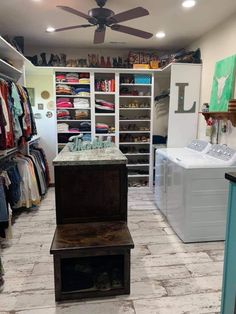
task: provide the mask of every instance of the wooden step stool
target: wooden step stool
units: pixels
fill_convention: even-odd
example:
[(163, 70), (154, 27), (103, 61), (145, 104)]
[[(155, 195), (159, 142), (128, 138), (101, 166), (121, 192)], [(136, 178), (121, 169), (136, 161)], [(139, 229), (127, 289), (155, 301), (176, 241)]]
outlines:
[(112, 296), (130, 293), (130, 251), (134, 246), (133, 242), (126, 223), (121, 221), (112, 221), (110, 222), (102, 222), (82, 223), (58, 225), (55, 232), (50, 252), (54, 258), (55, 295), (56, 301), (75, 299)]

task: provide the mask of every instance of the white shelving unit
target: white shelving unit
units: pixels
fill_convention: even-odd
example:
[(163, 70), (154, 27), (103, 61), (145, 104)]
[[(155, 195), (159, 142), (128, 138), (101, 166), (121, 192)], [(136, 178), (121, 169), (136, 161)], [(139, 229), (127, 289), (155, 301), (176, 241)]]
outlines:
[(151, 148), (152, 146), (152, 112), (154, 104), (154, 74), (148, 71), (142, 73), (141, 79), (148, 81), (149, 82), (136, 82), (137, 76), (136, 77), (137, 71), (129, 72), (119, 74), (120, 88), (119, 100), (120, 104), (119, 109), (119, 130), (120, 136), (119, 147), (125, 154), (128, 159), (128, 170), (129, 186), (145, 185), (152, 187), (153, 183), (152, 160)]
[[(72, 136), (77, 135), (81, 133), (80, 128), (80, 124), (83, 122), (89, 122), (91, 126), (91, 74), (85, 69), (82, 71), (71, 71), (68, 68), (67, 71), (59, 71), (54, 73), (55, 88), (55, 105), (57, 114), (61, 110), (67, 110), (70, 114), (70, 119), (57, 119), (57, 126), (62, 123), (68, 124), (69, 128), (75, 128), (79, 131), (57, 131), (57, 148), (59, 152), (66, 144), (61, 142), (63, 135), (65, 140), (63, 141), (68, 142), (69, 137)], [(76, 87), (89, 87), (90, 92), (90, 96), (70, 95), (58, 94), (56, 91), (58, 85), (70, 86), (72, 89)], [(62, 98), (67, 98), (71, 100), (72, 104), (74, 104), (74, 98), (89, 99), (90, 108), (62, 107), (61, 108), (57, 107), (57, 99)], [(86, 73), (89, 78), (89, 83), (73, 83), (64, 81), (59, 83), (56, 79), (57, 73), (62, 73), (66, 74), (72, 72), (77, 73), (79, 78), (84, 76)], [(81, 119), (75, 119), (76, 111), (85, 111), (89, 113), (89, 118)], [(91, 127), (89, 131), (84, 131), (83, 133), (91, 136), (92, 132)]]
[[(105, 140), (110, 137), (115, 144), (121, 149), (128, 159), (128, 171), (129, 185), (152, 186), (153, 182), (151, 145), (152, 147), (152, 112), (154, 104), (154, 73), (150, 71), (138, 71), (128, 69), (128, 72), (118, 69), (106, 69), (93, 69), (90, 71), (87, 69), (80, 70), (71, 68), (57, 70), (61, 73), (75, 72), (78, 73), (89, 73), (90, 81), (89, 87), (90, 89), (90, 97), (82, 97), (78, 95), (56, 95), (56, 99), (61, 98), (69, 98), (73, 102), (73, 98), (86, 98), (90, 100), (90, 118), (76, 120), (73, 116), (74, 110), (81, 110), (78, 108), (64, 108), (56, 109), (57, 111), (63, 109), (67, 110), (72, 113), (71, 119), (57, 120), (57, 124), (65, 122), (72, 127), (78, 127), (81, 121), (91, 122), (91, 131), (83, 133), (90, 134), (92, 140), (96, 137)], [(151, 83), (123, 83), (122, 80), (126, 75), (134, 77), (137, 73), (147, 77)], [(96, 107), (96, 100), (103, 100), (114, 104), (115, 112), (97, 111), (102, 109)], [(96, 123), (107, 124), (110, 128), (114, 128), (116, 132), (108, 132), (101, 133), (96, 132)], [(55, 90), (57, 85), (67, 85), (73, 87), (78, 86), (89, 85), (85, 84), (60, 82), (55, 82)], [(58, 135), (72, 136), (80, 133), (79, 132), (59, 132)], [(112, 86), (112, 90), (97, 90), (101, 87), (100, 82), (106, 83), (106, 88)], [(62, 148), (66, 145), (58, 137), (58, 148)], [(130, 103), (135, 103), (134, 107), (128, 107)], [(120, 89), (127, 89), (127, 95), (124, 95), (124, 90)], [(112, 80), (111, 86), (108, 82)], [(133, 90), (136, 93), (132, 94)]]

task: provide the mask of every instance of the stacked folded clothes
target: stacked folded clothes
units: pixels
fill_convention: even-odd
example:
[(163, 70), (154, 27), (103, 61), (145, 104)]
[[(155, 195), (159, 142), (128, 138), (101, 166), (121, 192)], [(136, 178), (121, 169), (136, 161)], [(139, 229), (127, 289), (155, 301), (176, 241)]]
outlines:
[(74, 98), (74, 108), (79, 109), (88, 109), (89, 107), (89, 100), (84, 98)]
[(66, 75), (63, 73), (57, 73), (56, 76), (56, 81), (59, 82), (65, 82), (66, 80)]
[(57, 113), (57, 119), (60, 120), (66, 120), (70, 119), (70, 113), (69, 111), (64, 109), (64, 110), (62, 109), (60, 110), (58, 110)]
[(108, 133), (109, 127), (107, 124), (100, 123), (96, 123), (96, 133)]
[(72, 88), (70, 86), (66, 85), (58, 84), (56, 87), (56, 94), (63, 95), (71, 95), (73, 92)]
[(89, 122), (81, 122), (79, 126), (80, 131), (82, 132), (91, 131), (91, 123)]
[(80, 130), (77, 128), (71, 128), (70, 127), (69, 132), (74, 133), (80, 133)]
[(68, 98), (57, 98), (56, 104), (57, 108), (73, 108), (73, 105), (70, 99)]
[(69, 128), (69, 125), (66, 123), (59, 123), (57, 126), (58, 133), (68, 132)]
[(67, 73), (66, 76), (66, 82), (71, 83), (79, 83), (79, 74), (77, 73), (71, 72), (73, 73)]
[(80, 84), (86, 84), (84, 85), (89, 84), (90, 84), (90, 78), (80, 78), (79, 81)]
[(86, 141), (90, 142), (91, 140), (91, 134), (84, 134), (82, 139), (84, 140), (82, 141)]
[(100, 99), (96, 99), (95, 102), (95, 106), (96, 112), (98, 112), (105, 113), (105, 112), (109, 113), (113, 113), (115, 110), (115, 104), (109, 102), (105, 100)]
[(85, 97), (89, 97), (90, 95), (90, 88), (88, 87), (74, 87), (73, 90), (73, 94), (76, 95)]
[(75, 110), (75, 119), (77, 120), (89, 118), (89, 110)]

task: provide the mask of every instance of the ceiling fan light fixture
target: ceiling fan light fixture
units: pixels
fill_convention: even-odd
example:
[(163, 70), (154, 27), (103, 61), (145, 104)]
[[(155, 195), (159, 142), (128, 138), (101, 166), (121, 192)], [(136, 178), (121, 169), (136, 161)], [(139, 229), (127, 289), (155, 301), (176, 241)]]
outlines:
[(156, 33), (156, 37), (160, 39), (161, 39), (165, 37), (166, 37), (166, 35), (164, 31), (160, 31)]
[(51, 26), (49, 26), (48, 28), (47, 26), (46, 32), (50, 33), (55, 32), (55, 28)]
[(196, 5), (196, 1), (194, 0), (186, 0), (182, 2), (182, 6), (185, 8), (191, 8), (195, 6)]

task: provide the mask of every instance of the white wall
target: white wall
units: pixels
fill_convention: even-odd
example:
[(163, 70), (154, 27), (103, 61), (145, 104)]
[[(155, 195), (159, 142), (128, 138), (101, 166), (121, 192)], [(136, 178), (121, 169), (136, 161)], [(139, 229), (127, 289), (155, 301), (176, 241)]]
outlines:
[[(189, 49), (195, 49), (199, 47), (201, 50), (203, 62), (202, 79), (202, 85), (200, 107), (205, 102), (209, 103), (215, 64), (218, 61), (232, 55), (236, 54), (236, 13), (232, 17), (209, 32), (202, 37), (191, 45)], [(236, 149), (236, 128), (232, 127), (230, 133), (226, 139), (222, 135), (221, 142), (230, 146)], [(201, 115), (199, 119), (199, 124), (198, 137), (202, 139), (206, 138), (205, 135), (205, 128), (206, 124), (204, 119)]]
[[(54, 87), (53, 79), (53, 75), (26, 75), (26, 86), (28, 87), (35, 88), (35, 105), (33, 109), (34, 114), (37, 113), (41, 114), (42, 118), (40, 119), (35, 119), (38, 133), (40, 137), (40, 145), (45, 151), (48, 161), (51, 179), (51, 183), (55, 182), (54, 181), (54, 171), (52, 161), (55, 157), (57, 153), (57, 138), (56, 121), (55, 110), (48, 109), (47, 104), (52, 100), (55, 109), (54, 98), (54, 94), (53, 85)], [(48, 91), (50, 94), (50, 99), (44, 100), (41, 96), (41, 92)], [(45, 106), (43, 110), (38, 110), (38, 104), (41, 103)], [(48, 111), (53, 113), (52, 118), (48, 118), (46, 115)]]

